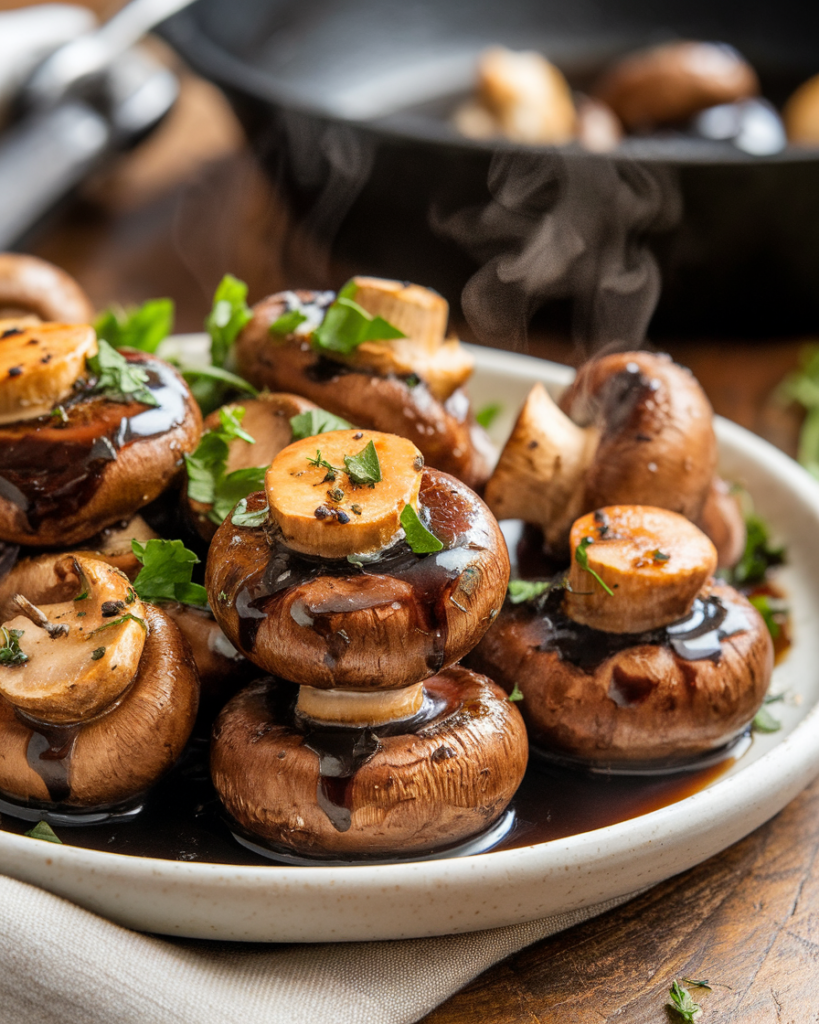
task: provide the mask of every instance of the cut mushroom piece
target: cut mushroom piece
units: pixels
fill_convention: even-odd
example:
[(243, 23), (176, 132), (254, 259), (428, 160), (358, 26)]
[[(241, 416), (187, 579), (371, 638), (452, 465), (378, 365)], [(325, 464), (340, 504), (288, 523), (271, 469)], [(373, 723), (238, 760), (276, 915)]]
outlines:
[(94, 308), (88, 297), (76, 281), (61, 269), (47, 262), (32, 256), (15, 253), (0, 253), (0, 318), (30, 314), (34, 314), (42, 320), (76, 324), (88, 324), (94, 321)]
[(564, 609), (569, 618), (583, 625), (609, 633), (642, 633), (668, 625), (688, 614), (699, 591), (717, 568), (715, 545), (685, 517), (666, 510), (642, 506), (614, 506), (600, 509), (577, 520), (570, 533), (571, 560)]
[(15, 599), (22, 614), (4, 624), (5, 636), (16, 636), (21, 656), (18, 663), (6, 663), (0, 667), (0, 694), (16, 708), (33, 718), (59, 724), (86, 721), (101, 713), (123, 695), (136, 675), (146, 638), (145, 608), (124, 575), (105, 563), (77, 556), (73, 564), (79, 581), (79, 591), (73, 601), (37, 608), (21, 594)]

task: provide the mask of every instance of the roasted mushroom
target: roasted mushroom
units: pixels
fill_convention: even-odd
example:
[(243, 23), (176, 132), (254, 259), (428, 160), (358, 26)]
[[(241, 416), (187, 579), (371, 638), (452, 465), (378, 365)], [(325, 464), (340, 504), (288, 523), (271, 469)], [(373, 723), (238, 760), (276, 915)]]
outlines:
[(283, 857), (411, 856), (464, 841), (487, 829), (502, 814), (522, 778), (527, 758), (522, 720), (493, 682), (451, 665), (487, 630), (505, 591), (509, 563), (499, 530), (480, 500), (452, 477), (424, 467), (419, 451), (406, 439), (368, 431), (333, 431), (292, 444), (277, 455), (266, 476), (266, 495), (254, 495), (218, 529), (208, 558), (207, 583), (211, 603), (224, 630), (256, 664), (285, 677), (260, 681), (234, 698), (216, 721), (211, 758), (213, 780), (239, 834)]
[(629, 502), (665, 507), (699, 523), (713, 483), (718, 453), (710, 404), (693, 375), (664, 356), (641, 352), (628, 352), (595, 359), (583, 366), (557, 406), (540, 384), (533, 387), (486, 489), (486, 502), (498, 519), (519, 518), (542, 527), (546, 549), (559, 557), (566, 554), (570, 524), (579, 516), (601, 505)]
[(14, 253), (0, 253), (0, 319), (32, 315), (44, 321), (53, 321), (71, 324), (88, 324), (94, 320), (94, 309), (89, 299), (76, 281), (56, 266), (32, 256)]
[(121, 812), (133, 807), (179, 756), (193, 727), (198, 699), (198, 681), (186, 641), (163, 612), (138, 600), (126, 576), (105, 563), (79, 556), (74, 566), (80, 589), (71, 601), (38, 607), (20, 594), (17, 598), (18, 614), (0, 628), (0, 791), (5, 799), (34, 809), (83, 814), (92, 811)]
[(488, 476), (493, 450), (484, 431), (474, 422), (463, 386), (472, 371), (472, 360), (456, 339), (445, 337), (448, 305), (440, 296), (426, 288), (369, 278), (355, 278), (342, 291), (334, 304), (334, 293), (284, 292), (266, 298), (254, 307), (254, 316), (238, 337), (235, 350), (238, 369), (254, 386), (300, 394), (353, 424), (406, 437), (418, 447), (430, 466), (452, 473), (471, 487), (481, 487)]
[(181, 468), (183, 453), (193, 450), (201, 432), (201, 415), (186, 385), (174, 368), (143, 352), (117, 353), (101, 342), (99, 351), (92, 327), (4, 321), (0, 331), (0, 540), (45, 547), (70, 546), (133, 514), (165, 490)]
[(579, 518), (571, 530), (572, 561), (565, 590), (553, 585), (533, 601), (505, 607), (493, 627), (467, 661), (472, 667), (489, 673), (510, 692), (516, 684), (523, 695), (521, 709), (534, 743), (548, 755), (566, 762), (627, 770), (681, 767), (726, 748), (748, 728), (767, 691), (773, 664), (772, 642), (764, 622), (754, 607), (736, 590), (709, 577), (716, 564), (716, 552), (708, 539), (689, 521), (667, 510), (616, 505)]

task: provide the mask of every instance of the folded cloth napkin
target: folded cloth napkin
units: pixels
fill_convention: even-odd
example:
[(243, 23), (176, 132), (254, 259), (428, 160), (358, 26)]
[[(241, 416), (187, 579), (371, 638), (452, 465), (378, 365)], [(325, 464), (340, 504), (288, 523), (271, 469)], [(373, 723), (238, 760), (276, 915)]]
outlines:
[(51, 1019), (67, 1024), (320, 1024), (412, 1024), (493, 964), (528, 945), (621, 904), (632, 896), (534, 922), (467, 934), (426, 939), (342, 944), (251, 945), (193, 940), (167, 940), (130, 931), (31, 885), (0, 875), (0, 1023), (5, 1024), (38, 1024)]

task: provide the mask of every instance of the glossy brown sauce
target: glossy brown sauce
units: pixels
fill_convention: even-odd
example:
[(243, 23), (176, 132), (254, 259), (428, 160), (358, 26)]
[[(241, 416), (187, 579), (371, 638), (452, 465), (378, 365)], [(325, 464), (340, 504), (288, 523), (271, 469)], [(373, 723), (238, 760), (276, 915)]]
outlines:
[(51, 801), (58, 804), (68, 800), (71, 792), (70, 774), (72, 753), (80, 729), (79, 725), (56, 726), (36, 722), (17, 710), (15, 715), (31, 732), (26, 751), (27, 762), (30, 768), (38, 774), (45, 784)]
[(123, 353), (129, 361), (140, 365), (148, 374), (147, 386), (158, 403), (154, 408), (138, 402), (121, 402), (79, 391), (64, 403), (65, 420), (57, 423), (51, 415), (0, 427), (0, 495), (24, 511), (33, 531), (46, 520), (74, 514), (85, 506), (95, 493), (107, 464), (117, 459), (118, 452), (135, 441), (165, 433), (184, 421), (187, 394), (185, 386), (169, 366), (138, 353)]

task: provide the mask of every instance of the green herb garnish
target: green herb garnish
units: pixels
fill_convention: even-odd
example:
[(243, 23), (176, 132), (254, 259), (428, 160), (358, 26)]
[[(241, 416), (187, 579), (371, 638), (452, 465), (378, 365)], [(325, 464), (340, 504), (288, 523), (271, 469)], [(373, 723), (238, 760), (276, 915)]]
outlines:
[(783, 546), (774, 546), (771, 542), (769, 529), (764, 520), (753, 512), (749, 512), (745, 517), (747, 534), (745, 549), (742, 557), (730, 574), (730, 581), (737, 586), (748, 586), (762, 581), (770, 568), (782, 564), (785, 558), (785, 550)]
[(298, 309), (292, 309), (284, 313), (272, 323), (269, 329), (270, 333), (274, 333), (283, 336), (291, 334), (303, 323), (308, 319), (306, 315)]
[(229, 352), (238, 334), (254, 316), (246, 301), (248, 289), (246, 284), (228, 273), (222, 279), (215, 292), (211, 311), (206, 318), (205, 327), (211, 338), (211, 363), (217, 367), (223, 367)]
[(752, 730), (762, 733), (773, 733), (777, 732), (782, 728), (782, 724), (763, 706), (759, 710), (753, 720), (752, 725)]
[(237, 470), (230, 473), (225, 473), (231, 442), (239, 439), (254, 445), (256, 440), (242, 428), (241, 424), (245, 411), (242, 407), (232, 409), (224, 408), (219, 411), (220, 427), (205, 433), (193, 455), (185, 455), (188, 478), (188, 495), (191, 500), (212, 506), (207, 514), (208, 519), (219, 526), (240, 499), (263, 488), (266, 467), (253, 467)]
[(694, 1022), (695, 1016), (701, 1009), (700, 1005), (694, 1002), (689, 992), (678, 981), (674, 980), (670, 990), (670, 997), (668, 1004), (685, 1022)]
[(64, 407), (62, 405), (58, 405), (51, 411), (50, 416), (54, 419), (58, 421), (58, 424), (66, 424), (69, 422), (69, 418)]
[(312, 346), (320, 351), (328, 351), (346, 355), (350, 354), (365, 341), (378, 341), (395, 339), (405, 337), (404, 333), (379, 316), (372, 316), (353, 300), (358, 289), (356, 284), (350, 280), (339, 292), (335, 302), (329, 306), (322, 322), (312, 334)]
[(534, 581), (517, 579), (509, 581), (508, 588), (508, 593), (509, 599), (512, 604), (519, 604), (537, 599), (549, 590), (552, 585), (550, 581)]
[(518, 702), (524, 700), (524, 695), (518, 685), (516, 681), (513, 687), (513, 689), (506, 699), (510, 702)]
[(330, 431), (349, 429), (352, 425), (345, 420), (322, 409), (311, 409), (290, 418), (292, 433), (292, 440), (296, 441)]
[(81, 593), (72, 600), (75, 602), (77, 602), (88, 599), (89, 595), (88, 588)]
[(475, 419), (478, 424), (487, 430), (502, 411), (504, 407), (499, 403), (492, 403), (479, 410), (475, 415)]
[(402, 511), (400, 517), (400, 523), (404, 530), (407, 543), (415, 554), (426, 554), (438, 551), (444, 547), (443, 543), (430, 532), (422, 523), (413, 507), (407, 503)]
[(245, 527), (255, 528), (265, 524), (267, 522), (269, 513), (269, 508), (266, 504), (263, 509), (253, 512), (247, 510), (247, 499), (243, 498), (238, 504), (231, 517), (231, 521), (233, 525)]
[(23, 834), (27, 837), (62, 845), (63, 843), (46, 821), (41, 820), (30, 830)]
[(203, 586), (191, 582), (193, 568), (199, 561), (196, 555), (185, 547), (181, 540), (150, 539), (144, 544), (132, 539), (131, 547), (142, 567), (132, 586), (141, 599), (148, 602), (165, 601), (176, 601), (186, 604), (205, 607), (207, 603), (207, 592)]
[(146, 385), (149, 378), (147, 372), (138, 365), (130, 363), (105, 340), (99, 339), (97, 354), (87, 359), (87, 366), (97, 380), (94, 390), (115, 401), (134, 400), (150, 406), (158, 406), (158, 401)]
[(242, 391), (256, 398), (260, 391), (243, 378), (220, 367), (212, 366), (200, 366), (198, 367), (182, 367), (180, 371), (205, 414), (213, 411), (219, 405), (219, 401), (229, 390)]
[(344, 456), (344, 461), (347, 474), (354, 484), (373, 486), (382, 480), (382, 474), (377, 452), (371, 439), (363, 450), (353, 456)]
[(590, 574), (609, 596), (614, 596), (614, 592), (602, 579), (597, 572), (589, 567), (587, 549), (595, 541), (590, 537), (584, 537), (580, 542), (575, 550), (575, 559), (582, 569)]
[(327, 471), (324, 480), (331, 482), (335, 480), (337, 474), (343, 472), (342, 468), (335, 467), (322, 457), (321, 450), (317, 449), (315, 457), (307, 457), (308, 464), (316, 468), (323, 468)]
[(109, 307), (98, 318), (94, 326), (98, 337), (105, 340), (116, 349), (126, 347), (154, 353), (161, 342), (172, 333), (174, 320), (174, 302), (168, 298), (147, 300), (141, 306), (124, 309), (118, 306)]
[[(133, 621), (139, 624), (143, 630), (147, 633), (147, 627), (145, 621), (141, 618), (131, 613), (127, 613), (115, 619), (108, 621), (95, 629), (85, 637), (86, 640), (102, 631), (122, 624), (128, 621)], [(132, 545), (139, 542), (132, 541)]]
[(652, 559), (655, 563), (658, 562), (666, 562), (670, 560), (670, 555), (656, 548), (651, 554)]
[(707, 980), (695, 980), (686, 978), (682, 978), (682, 982), (693, 987), (702, 988), (711, 991), (712, 987)]
[(94, 650), (91, 655), (91, 659), (95, 661), (101, 659), (104, 655), (106, 650), (107, 649), (103, 646)]
[(753, 594), (749, 596), (750, 603), (761, 613), (772, 639), (777, 639), (782, 631), (782, 624), (787, 617), (787, 609), (781, 602), (774, 599), (765, 594)]
[(9, 629), (6, 626), (0, 627), (0, 665), (8, 665), (12, 666), (24, 664), (30, 659), (20, 648), (19, 643), (19, 638), (23, 636), (25, 631), (16, 629)]

